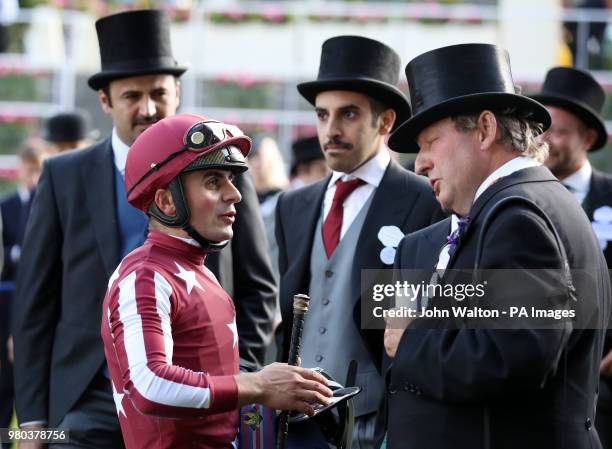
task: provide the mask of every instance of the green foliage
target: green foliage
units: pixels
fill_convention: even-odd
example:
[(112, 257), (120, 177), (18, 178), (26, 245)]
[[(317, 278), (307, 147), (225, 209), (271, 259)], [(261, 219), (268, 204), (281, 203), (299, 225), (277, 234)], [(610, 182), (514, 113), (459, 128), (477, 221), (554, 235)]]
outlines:
[(206, 84), (205, 91), (206, 99), (205, 104), (210, 107), (231, 107), (251, 109), (271, 109), (283, 107), (278, 103), (280, 102), (282, 86), (277, 84), (259, 83), (255, 84), (243, 85), (234, 82), (222, 83), (213, 83), (211, 82)]
[[(0, 177), (0, 198), (8, 194), (13, 191), (17, 188), (17, 184), (16, 182), (12, 180), (2, 179)], [(13, 427), (17, 427), (16, 425)]]
[(0, 77), (0, 97), (4, 101), (24, 101), (43, 102), (48, 100), (51, 88), (51, 81), (50, 77), (44, 76), (38, 76), (31, 74), (10, 73)]
[(19, 148), (26, 139), (30, 131), (30, 126), (22, 123), (0, 123), (0, 154), (16, 154)]

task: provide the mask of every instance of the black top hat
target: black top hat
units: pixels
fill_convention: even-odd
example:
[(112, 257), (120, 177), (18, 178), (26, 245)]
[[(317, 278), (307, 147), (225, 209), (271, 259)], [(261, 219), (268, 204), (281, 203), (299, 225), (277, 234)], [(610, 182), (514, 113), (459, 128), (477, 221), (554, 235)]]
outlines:
[(596, 150), (602, 148), (607, 143), (608, 135), (603, 121), (600, 116), (606, 97), (606, 93), (600, 84), (588, 73), (574, 68), (558, 67), (548, 70), (541, 92), (531, 97), (543, 104), (559, 107), (569, 111), (583, 121), (587, 127), (595, 129), (598, 134), (598, 138), (590, 150)]
[(404, 123), (391, 135), (388, 143), (390, 148), (397, 152), (408, 153), (418, 152), (417, 137), (422, 130), (439, 120), (453, 116), (478, 112), (487, 109), (497, 111), (509, 108), (515, 108), (518, 114), (542, 125), (544, 130), (550, 126), (550, 116), (545, 108), (537, 102), (525, 96), (518, 94), (512, 79), (509, 56), (506, 50), (490, 44), (462, 44), (437, 49), (420, 55), (408, 63), (405, 70), (408, 82), (414, 116)]
[(293, 156), (291, 168), (292, 173), (296, 170), (297, 166), (302, 163), (306, 163), (325, 158), (320, 145), (318, 137), (314, 136), (314, 137), (303, 138), (294, 142), (292, 146)]
[(85, 139), (88, 135), (87, 132), (89, 125), (89, 116), (83, 111), (73, 111), (75, 112), (61, 113), (57, 114), (46, 120), (44, 132), (44, 140), (51, 142), (74, 142)]
[(115, 79), (152, 74), (170, 74), (178, 77), (186, 71), (186, 67), (179, 66), (173, 57), (170, 40), (170, 22), (166, 13), (158, 10), (141, 10), (124, 12), (101, 18), (96, 23), (101, 59), (101, 72), (90, 77), (88, 81), (89, 86), (95, 90), (99, 89), (109, 82)]
[(298, 84), (297, 89), (304, 98), (314, 105), (317, 94), (324, 91), (335, 90), (345, 90), (357, 92), (370, 96), (395, 110), (397, 117), (394, 125), (400, 124), (410, 116), (410, 106), (406, 97), (396, 86), (399, 78), (400, 64), (400, 58), (394, 50), (378, 41), (358, 36), (339, 36), (328, 39), (323, 43), (318, 76), (317, 80)]

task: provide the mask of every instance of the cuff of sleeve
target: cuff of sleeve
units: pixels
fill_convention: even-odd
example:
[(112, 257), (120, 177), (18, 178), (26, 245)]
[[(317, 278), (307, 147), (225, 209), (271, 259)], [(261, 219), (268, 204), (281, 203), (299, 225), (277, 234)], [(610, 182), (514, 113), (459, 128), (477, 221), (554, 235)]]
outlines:
[(211, 408), (216, 412), (222, 412), (236, 410), (238, 407), (238, 387), (234, 375), (228, 375), (226, 376), (216, 376), (210, 385), (211, 393)]
[(37, 420), (33, 421), (29, 421), (21, 423), (19, 425), (20, 428), (26, 427), (37, 426), (41, 426), (45, 427), (47, 425), (47, 421), (43, 420)]

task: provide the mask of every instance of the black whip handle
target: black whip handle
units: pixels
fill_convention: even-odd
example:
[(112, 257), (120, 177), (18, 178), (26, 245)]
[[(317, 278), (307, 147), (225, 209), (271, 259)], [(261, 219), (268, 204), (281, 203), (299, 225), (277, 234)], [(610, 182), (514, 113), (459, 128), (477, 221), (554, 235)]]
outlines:
[[(291, 337), (288, 358), (288, 364), (296, 366), (298, 362), (304, 325), (304, 319), (308, 309), (309, 297), (306, 295), (294, 295), (293, 306), (293, 316)], [(276, 449), (284, 449), (288, 431), (288, 426), (289, 412), (284, 411), (279, 415), (277, 441)]]

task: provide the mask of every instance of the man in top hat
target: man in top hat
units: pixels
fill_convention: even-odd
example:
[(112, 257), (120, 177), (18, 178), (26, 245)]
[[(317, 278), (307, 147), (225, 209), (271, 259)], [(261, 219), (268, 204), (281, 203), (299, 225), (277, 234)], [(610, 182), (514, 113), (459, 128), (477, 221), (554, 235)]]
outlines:
[[(416, 231), (436, 220), (440, 209), (423, 179), (403, 169), (390, 158), (385, 139), (390, 131), (410, 115), (410, 107), (404, 94), (396, 87), (400, 66), (399, 57), (391, 48), (377, 41), (357, 36), (338, 36), (323, 42), (318, 80), (298, 84), (298, 92), (315, 107), (319, 142), (332, 173), (324, 179), (302, 189), (281, 194), (277, 204), (276, 233), (279, 250), (280, 287), (282, 359), (286, 361), (292, 324), (291, 301), (295, 293), (308, 293), (312, 298), (305, 322), (301, 355), (302, 365), (307, 367), (320, 366), (340, 382), (344, 382), (350, 361), (357, 360), (356, 384), (365, 390), (355, 400), (354, 448), (372, 448), (375, 412), (383, 391), (381, 366), (383, 332), (362, 330), (360, 314), (361, 270), (391, 267), (396, 246), (405, 233)], [(314, 429), (303, 429), (303, 434), (293, 427), (289, 433), (290, 447), (326, 448)]]
[(326, 162), (317, 136), (300, 139), (294, 142), (292, 146), (293, 158), (291, 164), (290, 174), (291, 178), (289, 187), (293, 190), (313, 183), (323, 178), (328, 175), (330, 170)]
[[(70, 429), (70, 445), (75, 447), (122, 448), (123, 443), (100, 335), (101, 304), (108, 281), (121, 259), (144, 241), (148, 222), (146, 214), (127, 203), (123, 179), (128, 148), (143, 131), (162, 118), (174, 115), (179, 104), (179, 78), (186, 70), (173, 59), (170, 42), (170, 20), (164, 12), (152, 10), (118, 13), (98, 20), (96, 26), (99, 38), (102, 70), (89, 78), (88, 85), (97, 92), (103, 110), (112, 117), (113, 125), (112, 137), (82, 150), (69, 152), (46, 160), (32, 209), (22, 253), (22, 265), (17, 282), (17, 294), (20, 300), (14, 307), (13, 322), (15, 351), (16, 406), (19, 424), (25, 426), (43, 425)], [(254, 370), (263, 358), (275, 299), (275, 287), (269, 259), (265, 253), (265, 243), (256, 237), (263, 232), (255, 195), (249, 178), (239, 177), (244, 199), (234, 226), (237, 240), (206, 262), (236, 301), (241, 367)], [(233, 272), (233, 252), (239, 249), (249, 256), (241, 260), (242, 268)]]
[(83, 110), (77, 110), (70, 112), (59, 113), (48, 118), (45, 124), (44, 135), (44, 140), (50, 144), (53, 153), (60, 153), (64, 151), (81, 148), (89, 145), (93, 143), (90, 139), (89, 133), (90, 119), (89, 114)]
[[(387, 420), (387, 448), (584, 448), (601, 447), (593, 425), (599, 366), (610, 307), (610, 286), (605, 261), (587, 218), (572, 196), (542, 164), (547, 155), (547, 146), (536, 137), (550, 125), (550, 115), (540, 103), (516, 93), (507, 52), (489, 44), (464, 44), (437, 49), (414, 58), (405, 68), (415, 114), (392, 135), (388, 145), (397, 152), (417, 152), (416, 172), (426, 175), (443, 209), (458, 216), (453, 227), (448, 219), (443, 233), (439, 224), (406, 237), (399, 246), (396, 267), (429, 269), (434, 259), (444, 287), (452, 287), (464, 279), (456, 270), (467, 270), (470, 283), (476, 264), (480, 270), (513, 270), (498, 278), (507, 289), (487, 287), (484, 295), (476, 304), (482, 307), (527, 306), (570, 307), (576, 314), (576, 321), (557, 320), (538, 322), (503, 319), (492, 328), (490, 321), (473, 321), (471, 328), (457, 318), (406, 319), (402, 327), (396, 322), (385, 332), (386, 350), (393, 359), (387, 378), (386, 406), (380, 417)], [(424, 307), (457, 305), (458, 296), (445, 297), (419, 298)], [(589, 282), (574, 276), (577, 268), (589, 274)], [(438, 257), (432, 257), (433, 242), (438, 241)], [(539, 274), (541, 269), (553, 270), (548, 277)]]
[[(549, 155), (545, 164), (582, 206), (591, 221), (607, 262), (608, 268), (612, 268), (612, 186), (612, 176), (591, 168), (587, 155), (592, 152), (597, 151), (606, 146), (608, 135), (601, 114), (606, 98), (605, 90), (589, 73), (574, 68), (556, 67), (547, 73), (541, 92), (531, 97), (544, 104), (552, 119), (551, 126), (541, 137), (549, 145)], [(612, 351), (612, 335), (608, 332), (604, 353), (607, 355), (602, 363), (602, 374), (599, 391), (596, 426), (604, 448), (612, 448)]]

